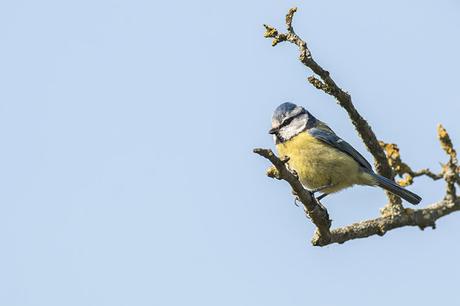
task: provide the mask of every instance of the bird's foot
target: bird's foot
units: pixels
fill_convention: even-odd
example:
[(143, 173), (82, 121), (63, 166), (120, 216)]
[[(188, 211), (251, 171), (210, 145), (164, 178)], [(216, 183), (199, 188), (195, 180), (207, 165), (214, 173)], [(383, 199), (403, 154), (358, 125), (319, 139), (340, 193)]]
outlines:
[[(315, 193), (320, 192), (324, 190), (333, 186), (332, 184), (327, 184), (329, 185), (326, 185), (316, 188), (312, 190), (310, 190), (310, 193), (314, 196)], [(320, 200), (327, 196), (330, 193), (324, 193), (317, 197), (315, 197), (318, 203), (320, 203)]]
[(317, 205), (322, 209), (320, 210), (327, 211), (326, 207), (320, 202), (320, 198), (324, 198), (325, 195), (328, 195), (326, 194), (321, 195), (320, 197), (316, 198), (316, 201)]
[(328, 195), (330, 195), (328, 193), (324, 193), (319, 196), (315, 198), (319, 201)]

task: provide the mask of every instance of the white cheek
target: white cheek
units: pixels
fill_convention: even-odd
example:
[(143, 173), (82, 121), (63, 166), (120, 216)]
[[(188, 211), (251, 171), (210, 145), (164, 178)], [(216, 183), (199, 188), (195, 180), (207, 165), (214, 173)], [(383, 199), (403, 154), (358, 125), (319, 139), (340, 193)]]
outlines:
[(300, 119), (296, 119), (287, 126), (282, 127), (279, 132), (279, 134), (283, 139), (287, 140), (293, 137), (302, 132), (305, 128), (306, 124), (306, 120), (303, 119), (305, 118), (298, 118)]
[(301, 131), (297, 131), (297, 128), (294, 126), (288, 125), (290, 126), (286, 126), (280, 129), (279, 134), (283, 139), (287, 140), (293, 137), (299, 133)]

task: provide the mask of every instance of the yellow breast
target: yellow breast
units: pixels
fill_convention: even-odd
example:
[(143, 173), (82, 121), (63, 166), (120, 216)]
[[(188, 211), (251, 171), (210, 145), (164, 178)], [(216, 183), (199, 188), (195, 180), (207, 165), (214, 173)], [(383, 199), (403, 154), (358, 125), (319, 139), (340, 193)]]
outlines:
[(351, 186), (357, 184), (371, 185), (370, 176), (364, 173), (361, 169), (360, 165), (350, 156), (315, 138), (306, 132), (302, 132), (286, 142), (275, 145), (280, 156), (287, 156), (290, 158), (288, 164), (290, 168), (296, 171), (302, 184), (309, 189), (314, 189), (330, 185), (330, 187), (326, 188), (323, 192), (328, 193), (332, 193)]

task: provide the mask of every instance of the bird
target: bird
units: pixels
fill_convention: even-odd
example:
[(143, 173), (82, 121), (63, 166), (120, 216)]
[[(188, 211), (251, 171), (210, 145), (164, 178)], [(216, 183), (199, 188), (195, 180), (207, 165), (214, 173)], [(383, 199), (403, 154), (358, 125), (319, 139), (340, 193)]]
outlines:
[(316, 199), (320, 200), (328, 195), (356, 185), (378, 186), (394, 194), (415, 205), (421, 201), (421, 197), (414, 193), (400, 186), (393, 181), (374, 172), (369, 162), (355, 149), (348, 143), (335, 134), (333, 130), (325, 123), (317, 119), (303, 107), (290, 102), (285, 102), (278, 106), (273, 114), (270, 132), (273, 136), (278, 155), (287, 157), (287, 165), (289, 169), (294, 170), (303, 186), (312, 193), (322, 192)]

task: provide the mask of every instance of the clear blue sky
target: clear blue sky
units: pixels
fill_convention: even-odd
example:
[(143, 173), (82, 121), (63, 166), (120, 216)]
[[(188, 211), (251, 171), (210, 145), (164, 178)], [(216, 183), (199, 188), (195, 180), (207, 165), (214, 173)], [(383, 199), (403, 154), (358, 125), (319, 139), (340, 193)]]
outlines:
[[(369, 121), (380, 138), (400, 145), (403, 158), (415, 168), (429, 167), (437, 170), (445, 157), (436, 140), (436, 124), (442, 121), (460, 150), (459, 102), (460, 6), (455, 0), (427, 1), (190, 1), (17, 1), (0, 2), (0, 138), (2, 145), (0, 152), (0, 305), (10, 306), (227, 305), (431, 305), (458, 302), (460, 213), (439, 220), (437, 230), (400, 229), (381, 236), (320, 248), (309, 246), (314, 228), (294, 204), (288, 185), (263, 176), (268, 163), (251, 152), (255, 146), (274, 147), (268, 132), (272, 110), (287, 99), (306, 107), (369, 158), (346, 115), (333, 100), (305, 83), (310, 73), (297, 60), (298, 53), (292, 45), (271, 46), (262, 36), (264, 22), (282, 28), (285, 13), (291, 5), (300, 7), (294, 23), (298, 33), (307, 39), (315, 58), (332, 73), (339, 84), (352, 94), (356, 106)], [(325, 199), (335, 227), (378, 215), (386, 199), (379, 189), (356, 187)], [(443, 183), (421, 178), (412, 189), (424, 197), (421, 207), (443, 197)]]

